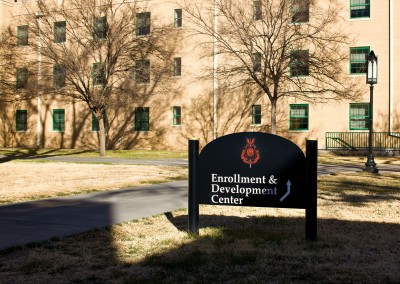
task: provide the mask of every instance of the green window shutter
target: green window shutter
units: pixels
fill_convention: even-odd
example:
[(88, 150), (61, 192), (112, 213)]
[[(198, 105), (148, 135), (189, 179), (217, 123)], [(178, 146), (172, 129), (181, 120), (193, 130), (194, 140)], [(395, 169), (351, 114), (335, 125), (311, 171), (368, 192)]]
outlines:
[(24, 25), (22, 26), (18, 26), (17, 29), (17, 45), (20, 46), (27, 46), (28, 44), (28, 25)]
[(66, 22), (64, 21), (60, 21), (58, 22), (54, 22), (54, 42), (57, 43), (62, 43), (66, 42)]
[(368, 130), (370, 126), (370, 104), (368, 103), (351, 103), (350, 106), (349, 123), (350, 127), (349, 125), (350, 130)]
[(53, 131), (65, 132), (65, 110), (63, 109), (54, 109), (53, 112)]
[(180, 124), (181, 126), (181, 106), (173, 106), (173, 125), (179, 126)]
[(135, 109), (135, 131), (149, 131), (149, 108), (147, 107), (139, 107)]
[(370, 0), (350, 0), (350, 18), (366, 18), (370, 17)]
[(27, 110), (17, 110), (16, 113), (16, 131), (27, 131)]
[(261, 116), (262, 118), (261, 109), (261, 105), (253, 105), (252, 108), (252, 124), (255, 125), (260, 125), (261, 123)]
[(350, 74), (365, 74), (367, 69), (367, 58), (370, 52), (370, 48), (369, 46), (366, 46), (362, 47), (356, 47), (350, 48)]
[(290, 130), (308, 130), (309, 128), (309, 108), (308, 104), (291, 104), (290, 107)]

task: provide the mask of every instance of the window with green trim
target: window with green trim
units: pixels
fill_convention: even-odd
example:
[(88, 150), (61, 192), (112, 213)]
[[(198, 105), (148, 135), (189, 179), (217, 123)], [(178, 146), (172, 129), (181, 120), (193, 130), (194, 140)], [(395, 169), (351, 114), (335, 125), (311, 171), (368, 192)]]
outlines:
[(145, 12), (141, 13), (137, 13), (136, 16), (136, 34), (137, 36), (141, 36), (150, 34), (151, 22), (151, 13), (149, 12)]
[(261, 119), (262, 115), (261, 110), (261, 105), (253, 105), (252, 108), (252, 124), (255, 125), (260, 125), (261, 123)]
[(56, 88), (61, 88), (65, 86), (65, 70), (63, 66), (61, 65), (54, 65), (53, 68), (53, 87)]
[(150, 81), (150, 60), (137, 60), (135, 63), (135, 79), (137, 83), (149, 83)]
[(366, 46), (362, 47), (354, 47), (350, 48), (350, 74), (365, 74), (367, 69), (367, 58), (369, 54), (370, 50), (370, 46)]
[(370, 0), (350, 0), (350, 18), (366, 18), (370, 17)]
[(261, 72), (261, 53), (259, 52), (257, 52), (252, 54), (253, 56), (253, 72), (258, 73), (256, 72)]
[(17, 29), (17, 45), (20, 46), (27, 46), (28, 44), (28, 25), (24, 25), (22, 26), (18, 26)]
[(293, 23), (305, 23), (309, 21), (309, 16), (310, 0), (292, 0), (291, 5), (292, 24)]
[(99, 126), (99, 122), (97, 118), (96, 117), (92, 111), (92, 131), (98, 131), (100, 130)]
[(52, 117), (53, 115), (53, 131), (65, 132), (65, 110), (63, 109), (54, 109), (53, 112)]
[(350, 126), (350, 130), (367, 130), (369, 129), (370, 121), (370, 104), (368, 103), (351, 103), (350, 106), (349, 122)]
[(105, 75), (104, 64), (102, 63), (93, 63), (92, 68), (92, 77), (93, 85), (103, 85), (105, 82)]
[(253, 19), (256, 20), (261, 20), (262, 18), (262, 1), (253, 1)]
[(309, 128), (309, 108), (308, 104), (291, 104), (290, 107), (290, 130), (308, 130)]
[(290, 71), (291, 78), (292, 77), (296, 77), (309, 76), (309, 51), (307, 50), (297, 50), (291, 52)]
[(177, 28), (182, 27), (182, 9), (175, 9), (174, 12), (174, 27)]
[(16, 131), (21, 131), (19, 132), (26, 131), (27, 131), (27, 110), (16, 110)]
[(66, 42), (66, 21), (60, 21), (58, 22), (54, 22), (54, 42), (57, 43), (62, 43)]
[(28, 68), (24, 67), (20, 68), (17, 68), (16, 71), (16, 88), (19, 89), (23, 89), (27, 87), (29, 74)]
[(149, 107), (137, 107), (139, 108), (135, 108), (135, 123), (134, 127), (135, 131), (149, 131)]
[(182, 69), (181, 62), (181, 57), (178, 57), (174, 58), (173, 75), (176, 76), (181, 76)]
[(179, 126), (180, 124), (181, 126), (181, 106), (173, 106), (173, 125)]
[(98, 17), (94, 18), (93, 25), (93, 35), (95, 39), (105, 39), (107, 35), (107, 20), (106, 16), (101, 16), (103, 17)]

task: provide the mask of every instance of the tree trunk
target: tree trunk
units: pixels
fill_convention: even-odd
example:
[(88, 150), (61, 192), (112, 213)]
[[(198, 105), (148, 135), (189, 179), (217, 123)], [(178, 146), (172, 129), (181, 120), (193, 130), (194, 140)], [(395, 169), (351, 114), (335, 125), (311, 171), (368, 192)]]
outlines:
[(98, 119), (99, 125), (99, 151), (100, 157), (104, 157), (106, 153), (106, 138), (105, 131), (104, 116), (100, 116), (102, 117)]
[(271, 102), (271, 109), (270, 113), (271, 117), (271, 122), (270, 133), (272, 134), (276, 134), (277, 129), (276, 123), (276, 119), (277, 103), (277, 99), (272, 99)]

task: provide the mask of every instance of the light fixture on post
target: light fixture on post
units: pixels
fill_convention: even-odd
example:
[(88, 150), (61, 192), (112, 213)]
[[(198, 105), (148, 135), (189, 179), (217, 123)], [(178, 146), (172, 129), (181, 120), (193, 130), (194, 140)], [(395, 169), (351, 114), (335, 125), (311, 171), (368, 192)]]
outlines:
[(374, 160), (373, 149), (373, 94), (373, 90), (374, 84), (377, 84), (377, 58), (372, 50), (371, 51), (368, 56), (367, 61), (367, 70), (366, 83), (370, 85), (370, 104), (369, 127), (369, 137), (368, 156), (367, 161), (363, 170), (364, 171), (372, 173), (378, 173), (378, 169), (376, 168), (376, 164)]

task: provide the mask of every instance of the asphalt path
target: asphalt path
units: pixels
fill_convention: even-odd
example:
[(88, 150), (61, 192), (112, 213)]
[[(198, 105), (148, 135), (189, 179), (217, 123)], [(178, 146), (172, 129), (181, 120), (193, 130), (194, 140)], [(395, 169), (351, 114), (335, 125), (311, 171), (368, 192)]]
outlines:
[[(87, 231), (92, 229), (105, 227), (115, 224), (173, 211), (180, 208), (187, 208), (188, 202), (188, 180), (152, 185), (148, 185), (127, 189), (76, 195), (0, 206), (0, 251), (8, 248), (51, 239), (55, 237), (63, 237)], [(38, 159), (66, 162), (124, 164), (165, 165), (187, 166), (187, 159), (143, 160), (137, 160), (106, 158), (54, 157), (37, 158)], [(318, 165), (318, 175), (350, 171), (362, 171), (363, 165)], [(381, 172), (400, 171), (400, 166), (377, 166)]]

